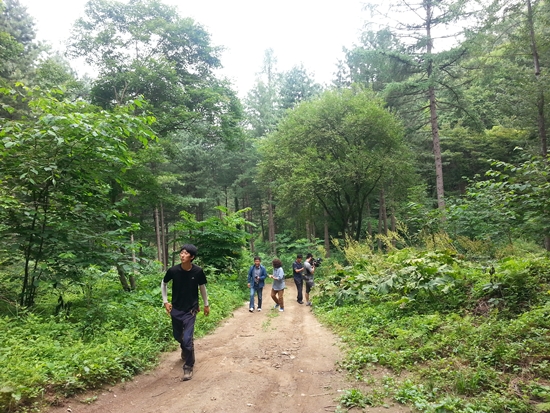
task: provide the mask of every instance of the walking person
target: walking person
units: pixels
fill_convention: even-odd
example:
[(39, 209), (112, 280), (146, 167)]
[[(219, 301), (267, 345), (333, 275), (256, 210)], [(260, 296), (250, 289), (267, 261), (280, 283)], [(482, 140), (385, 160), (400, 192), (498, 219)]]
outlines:
[(297, 301), (299, 304), (303, 304), (303, 279), (302, 275), (304, 271), (304, 266), (302, 263), (303, 255), (298, 253), (296, 260), (292, 265), (293, 271), (293, 278), (296, 286), (297, 292)]
[(254, 265), (251, 266), (248, 272), (247, 284), (250, 291), (250, 296), (249, 311), (253, 312), (255, 307), (254, 305), (256, 293), (258, 297), (258, 302), (257, 311), (260, 312), (262, 307), (262, 301), (263, 289), (267, 276), (267, 272), (265, 267), (261, 263), (261, 259), (257, 255), (254, 259)]
[(303, 276), (304, 281), (306, 285), (306, 293), (305, 291), (306, 305), (308, 306), (312, 306), (312, 303), (310, 299), (310, 292), (314, 285), (314, 276), (315, 267), (312, 263), (313, 259), (313, 255), (311, 253), (307, 253), (304, 265), (305, 272)]
[(284, 291), (285, 287), (284, 272), (282, 268), (282, 263), (279, 259), (275, 259), (272, 261), (273, 269), (273, 274), (268, 277), (273, 278), (273, 283), (271, 293), (271, 297), (275, 303), (274, 309), (278, 308), (280, 312), (284, 312)]
[[(198, 295), (200, 289), (204, 307), (204, 315), (208, 317), (210, 310), (206, 288), (207, 280), (202, 268), (192, 263), (198, 252), (197, 248), (191, 244), (184, 244), (179, 251), (181, 263), (168, 269), (161, 283), (161, 292), (165, 309), (172, 320), (172, 327), (174, 339), (180, 343), (181, 351), (181, 357), (184, 362), (183, 369), (184, 373), (182, 380), (186, 381), (191, 379), (195, 362), (194, 342), (193, 338), (196, 316), (200, 311)], [(172, 302), (168, 302), (167, 285), (172, 280)]]

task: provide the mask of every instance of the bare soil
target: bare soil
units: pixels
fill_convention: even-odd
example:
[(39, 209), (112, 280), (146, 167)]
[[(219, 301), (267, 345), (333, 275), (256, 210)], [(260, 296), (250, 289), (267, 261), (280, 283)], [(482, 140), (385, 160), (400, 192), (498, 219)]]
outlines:
[[(192, 380), (182, 382), (182, 364), (179, 351), (164, 354), (157, 369), (135, 377), (132, 381), (90, 392), (65, 401), (60, 406), (49, 409), (48, 413), (237, 413), (245, 412), (258, 413), (292, 412), (301, 413), (333, 412), (337, 409), (338, 401), (346, 389), (356, 387), (336, 365), (342, 356), (338, 338), (318, 322), (309, 306), (297, 304), (295, 284), (289, 279), (285, 293), (285, 312), (273, 311), (273, 303), (270, 297), (270, 285), (264, 288), (263, 311), (250, 313), (247, 304), (238, 309), (210, 335), (195, 340), (196, 363)], [(411, 411), (398, 404), (384, 407), (366, 408), (365, 412), (405, 413)]]

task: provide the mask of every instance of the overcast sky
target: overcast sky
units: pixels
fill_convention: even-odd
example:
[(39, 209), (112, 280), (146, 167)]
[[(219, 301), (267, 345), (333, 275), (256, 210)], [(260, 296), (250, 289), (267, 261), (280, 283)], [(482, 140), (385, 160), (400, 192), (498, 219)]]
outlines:
[[(332, 80), (337, 61), (343, 57), (342, 47), (349, 48), (358, 41), (366, 12), (362, 11), (364, 0), (163, 0), (167, 4), (177, 6), (182, 17), (191, 17), (206, 28), (212, 36), (212, 43), (217, 46), (224, 46), (226, 50), (222, 57), (223, 75), (231, 79), (240, 96), (244, 96), (254, 83), (255, 74), (260, 71), (265, 49), (272, 48), (278, 61), (277, 69), (282, 72), (302, 63), (319, 83), (328, 83)], [(68, 39), (73, 22), (84, 13), (85, 0), (19, 0), (35, 19), (38, 39), (48, 41), (56, 50), (64, 50), (64, 42)], [(79, 72), (84, 72), (84, 68), (78, 68)]]

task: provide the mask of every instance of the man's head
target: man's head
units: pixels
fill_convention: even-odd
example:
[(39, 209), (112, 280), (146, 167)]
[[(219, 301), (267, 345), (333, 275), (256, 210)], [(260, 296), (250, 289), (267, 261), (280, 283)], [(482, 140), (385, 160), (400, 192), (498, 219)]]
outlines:
[(306, 256), (306, 261), (311, 261), (312, 257), (313, 259), (313, 255), (312, 253), (308, 253)]
[(197, 247), (192, 244), (186, 244), (181, 247), (179, 252), (180, 254), (180, 259), (181, 257), (183, 262), (183, 258), (182, 255), (189, 256), (190, 258), (190, 263), (194, 260), (197, 255), (198, 251)]
[(255, 256), (257, 257), (254, 257), (254, 265), (257, 267), (259, 267), (261, 263), (261, 258), (259, 256)]
[(302, 258), (303, 260), (303, 256), (302, 254), (298, 254), (297, 257), (297, 261), (300, 262), (301, 262)]

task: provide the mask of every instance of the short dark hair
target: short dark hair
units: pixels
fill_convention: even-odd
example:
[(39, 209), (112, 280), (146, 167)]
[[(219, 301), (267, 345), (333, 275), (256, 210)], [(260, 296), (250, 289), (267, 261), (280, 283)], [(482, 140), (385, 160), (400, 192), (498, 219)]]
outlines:
[(182, 253), (180, 252), (184, 250), (186, 251), (193, 257), (192, 260), (196, 257), (198, 253), (198, 249), (195, 245), (191, 244), (185, 244), (180, 248), (179, 252)]
[(254, 259), (254, 261), (258, 260), (261, 261), (261, 258), (259, 256), (255, 256)]
[(298, 254), (297, 257), (298, 258), (303, 258), (303, 255), (302, 254)]
[(276, 268), (280, 268), (282, 265), (282, 263), (280, 259), (274, 259), (272, 262), (273, 267)]
[(306, 256), (306, 260), (308, 258), (312, 258), (313, 256), (313, 254), (312, 253), (308, 253)]

